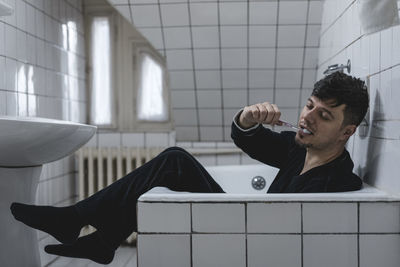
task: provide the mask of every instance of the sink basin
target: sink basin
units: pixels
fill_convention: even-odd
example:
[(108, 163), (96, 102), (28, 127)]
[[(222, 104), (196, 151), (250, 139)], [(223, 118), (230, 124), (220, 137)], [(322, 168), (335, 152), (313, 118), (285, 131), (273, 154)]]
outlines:
[(20, 202), (30, 204), (35, 204), (36, 192), (43, 164), (60, 159), (73, 153), (88, 141), (96, 131), (96, 126), (49, 119), (30, 117), (10, 117), (2, 116), (0, 120), (0, 232), (0, 266), (41, 266), (38, 245), (37, 234), (35, 230), (15, 220), (12, 215), (9, 208), (12, 202)]
[(36, 166), (60, 159), (72, 153), (78, 149), (90, 139), (96, 131), (97, 127), (89, 125), (57, 120), (33, 117), (0, 117), (0, 152), (0, 166), (5, 167), (13, 167)]

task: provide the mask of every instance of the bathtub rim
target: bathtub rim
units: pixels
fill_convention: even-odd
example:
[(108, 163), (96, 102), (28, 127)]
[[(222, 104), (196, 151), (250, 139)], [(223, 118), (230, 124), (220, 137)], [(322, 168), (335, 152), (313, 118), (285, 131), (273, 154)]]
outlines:
[(181, 192), (173, 191), (165, 187), (156, 187), (143, 194), (138, 200), (138, 202), (177, 202), (181, 203), (200, 202), (234, 202), (238, 203), (257, 202), (328, 202), (400, 202), (400, 195), (393, 195), (366, 184), (364, 184), (363, 189), (356, 191), (333, 193), (288, 193), (266, 194), (244, 194), (222, 193), (199, 193)]

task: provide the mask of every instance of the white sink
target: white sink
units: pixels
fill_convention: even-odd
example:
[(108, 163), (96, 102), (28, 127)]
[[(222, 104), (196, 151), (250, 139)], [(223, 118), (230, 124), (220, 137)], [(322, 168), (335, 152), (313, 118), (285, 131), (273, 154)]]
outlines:
[(0, 117), (0, 167), (14, 167), (35, 166), (39, 165), (60, 159), (72, 153), (78, 149), (90, 139), (96, 131), (97, 127), (89, 125), (57, 120), (33, 117)]
[(36, 196), (36, 191), (43, 164), (60, 159), (73, 153), (88, 141), (96, 131), (96, 126), (49, 119), (29, 117), (0, 117), (0, 237), (0, 266), (41, 266), (36, 231), (15, 220), (12, 215), (9, 208), (12, 202), (20, 202), (30, 204), (34, 204)]

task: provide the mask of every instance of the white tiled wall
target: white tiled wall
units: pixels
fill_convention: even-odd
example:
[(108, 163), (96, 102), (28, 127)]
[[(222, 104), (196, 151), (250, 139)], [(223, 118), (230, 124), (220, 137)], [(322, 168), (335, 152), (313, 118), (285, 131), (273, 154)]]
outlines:
[[(23, 0), (4, 0), (15, 10), (11, 16), (0, 17), (0, 115), (21, 116), (34, 116), (79, 122), (85, 122), (86, 113), (85, 78), (84, 66), (85, 62), (82, 0), (37, 0), (33, 1)], [(76, 183), (74, 157), (71, 156), (44, 166), (38, 188), (36, 203), (44, 205), (50, 205), (63, 206), (75, 202)], [(49, 243), (57, 243), (49, 236), (39, 232), (38, 238), (40, 248)], [(41, 248), (41, 257), (43, 266), (56, 258), (45, 254)]]
[(398, 133), (400, 128), (400, 114), (398, 104), (400, 97), (400, 89), (399, 85), (400, 75), (400, 25), (395, 26), (369, 35), (362, 35), (361, 26), (359, 17), (360, 1), (348, 0), (324, 1), (320, 41), (318, 78), (322, 78), (323, 71), (331, 64), (346, 64), (347, 58), (351, 60), (351, 74), (361, 78), (370, 77), (370, 113), (368, 117), (369, 125), (360, 128), (350, 142), (348, 148), (355, 162), (354, 171), (364, 178), (364, 181), (382, 189), (396, 194), (400, 194), (400, 181), (397, 175), (400, 171), (400, 166), (397, 161), (400, 157), (400, 137)]

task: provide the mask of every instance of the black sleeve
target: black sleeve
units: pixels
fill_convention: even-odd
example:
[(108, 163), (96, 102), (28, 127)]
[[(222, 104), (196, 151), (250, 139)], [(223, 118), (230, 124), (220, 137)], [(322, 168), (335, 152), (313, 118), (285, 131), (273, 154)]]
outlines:
[(232, 123), (231, 130), (231, 137), (236, 145), (252, 158), (269, 165), (279, 168), (283, 167), (287, 160), (291, 142), (294, 141), (293, 132), (284, 132), (280, 133), (274, 132), (260, 125), (257, 128), (250, 131), (244, 131), (237, 127), (235, 123)]

